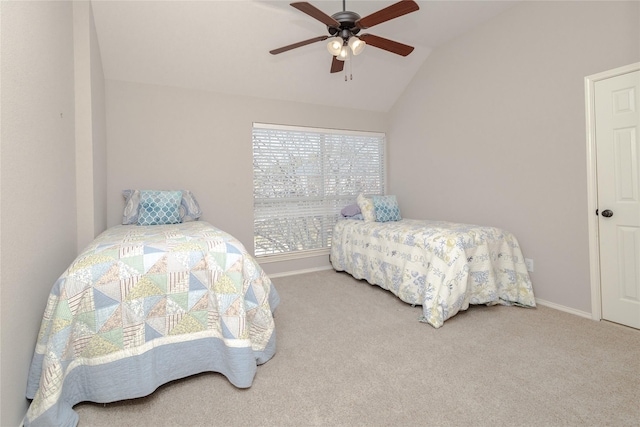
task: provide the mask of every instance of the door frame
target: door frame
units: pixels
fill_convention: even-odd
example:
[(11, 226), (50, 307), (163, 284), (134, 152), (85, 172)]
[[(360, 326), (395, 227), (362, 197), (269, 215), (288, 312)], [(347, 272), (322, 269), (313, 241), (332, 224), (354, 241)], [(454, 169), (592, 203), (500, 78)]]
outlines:
[(600, 267), (599, 240), (598, 217), (595, 213), (598, 208), (597, 179), (597, 159), (595, 129), (595, 86), (596, 82), (640, 70), (640, 62), (628, 65), (588, 76), (584, 79), (585, 90), (587, 167), (587, 198), (588, 208), (587, 212), (588, 220), (591, 297), (591, 318), (598, 321), (602, 319)]

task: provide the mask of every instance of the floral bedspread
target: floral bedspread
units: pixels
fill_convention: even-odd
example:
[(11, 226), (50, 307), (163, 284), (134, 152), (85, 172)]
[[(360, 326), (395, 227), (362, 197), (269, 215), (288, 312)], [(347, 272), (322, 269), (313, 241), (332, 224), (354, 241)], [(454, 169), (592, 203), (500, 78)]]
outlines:
[(438, 221), (405, 219), (393, 222), (368, 222), (348, 219), (338, 221), (333, 232), (331, 251), (331, 262), (334, 270), (347, 272), (358, 279), (363, 279), (390, 291), (407, 303), (423, 306), (422, 320), (437, 328), (441, 327), (446, 320), (473, 304), (492, 305), (496, 304), (532, 307), (536, 305), (531, 282), (518, 242), (514, 235), (498, 228)]
[(109, 229), (96, 238), (59, 278), (51, 290), (43, 318), (28, 379), (27, 397), (33, 399), (24, 421), (25, 426), (75, 426), (79, 416), (71, 408), (80, 401), (109, 402), (148, 395), (163, 383), (207, 371), (221, 372), (237, 387), (250, 387), (258, 365), (269, 360), (275, 352), (275, 327), (272, 313), (280, 299), (270, 280), (237, 239), (205, 222), (197, 221), (180, 224), (148, 226), (120, 225)]

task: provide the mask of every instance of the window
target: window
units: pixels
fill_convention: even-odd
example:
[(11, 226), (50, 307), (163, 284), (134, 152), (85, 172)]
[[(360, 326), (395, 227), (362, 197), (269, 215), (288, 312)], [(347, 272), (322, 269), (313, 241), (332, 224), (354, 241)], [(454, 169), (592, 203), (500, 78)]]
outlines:
[(309, 255), (308, 251), (327, 250), (330, 246), (333, 227), (343, 207), (354, 202), (360, 192), (367, 194), (384, 194), (384, 155), (385, 135), (378, 133), (295, 127), (254, 123), (253, 130), (254, 228), (255, 256), (263, 256), (288, 254)]

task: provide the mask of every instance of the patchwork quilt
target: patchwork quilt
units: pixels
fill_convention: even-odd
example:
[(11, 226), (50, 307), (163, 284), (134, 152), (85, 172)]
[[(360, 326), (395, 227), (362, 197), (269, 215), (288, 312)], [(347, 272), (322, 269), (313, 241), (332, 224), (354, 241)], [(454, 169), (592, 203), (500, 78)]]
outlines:
[(532, 307), (536, 305), (532, 286), (518, 242), (514, 235), (498, 228), (438, 221), (403, 219), (399, 221), (385, 222), (362, 221), (345, 219), (337, 222), (333, 231), (331, 254), (331, 262), (334, 270), (347, 272), (358, 279), (365, 279), (370, 283), (389, 290), (405, 302), (422, 306), (423, 314), (421, 320), (437, 328), (441, 327), (446, 320), (473, 304), (493, 305), (498, 304)]
[(148, 395), (164, 383), (201, 372), (212, 371), (224, 374), (234, 386), (243, 388), (251, 385), (258, 365), (267, 361), (275, 354), (275, 326), (272, 314), (280, 299), (270, 280), (237, 239), (205, 222), (198, 221), (179, 224), (148, 226), (120, 225), (109, 229), (96, 238), (59, 278), (50, 292), (30, 369), (26, 396), (32, 401), (24, 421), (25, 426), (76, 426), (79, 416), (71, 408), (82, 400), (103, 403)]

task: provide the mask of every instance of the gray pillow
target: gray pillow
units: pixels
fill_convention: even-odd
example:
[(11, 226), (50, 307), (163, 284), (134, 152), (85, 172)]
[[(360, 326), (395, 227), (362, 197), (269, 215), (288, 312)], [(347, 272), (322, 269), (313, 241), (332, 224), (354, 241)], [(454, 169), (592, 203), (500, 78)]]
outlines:
[(358, 205), (356, 204), (352, 204), (343, 208), (341, 211), (342, 216), (349, 217), (351, 217), (361, 213), (361, 211)]

